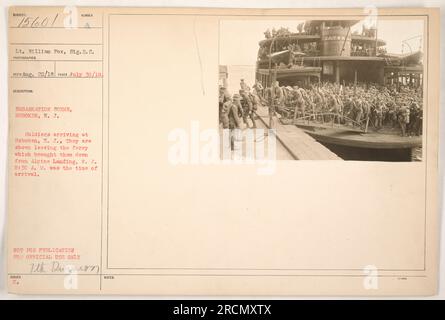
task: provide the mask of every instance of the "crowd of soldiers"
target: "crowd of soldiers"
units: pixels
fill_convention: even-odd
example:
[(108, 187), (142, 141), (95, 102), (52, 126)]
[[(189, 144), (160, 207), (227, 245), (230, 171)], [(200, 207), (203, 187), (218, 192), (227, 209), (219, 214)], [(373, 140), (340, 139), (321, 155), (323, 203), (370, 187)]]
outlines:
[[(228, 92), (227, 88), (221, 86), (219, 90), (219, 119), (223, 129), (241, 129), (244, 127), (249, 127), (256, 128), (255, 116), (255, 112), (260, 105), (264, 105), (264, 101), (262, 101), (261, 94), (262, 87), (259, 83), (255, 84), (251, 91), (250, 87), (242, 79), (240, 83), (240, 88), (238, 92), (232, 95)], [(252, 125), (250, 126), (248, 119), (251, 121)]]
[(252, 123), (252, 127), (255, 128), (255, 112), (259, 106), (267, 106), (269, 110), (270, 126), (273, 127), (273, 118), (277, 116), (292, 122), (307, 121), (345, 125), (355, 127), (365, 131), (372, 129), (379, 131), (383, 129), (399, 129), (402, 136), (418, 136), (422, 134), (422, 116), (423, 112), (421, 90), (407, 87), (392, 88), (370, 84), (342, 85), (330, 83), (321, 83), (304, 88), (296, 86), (280, 86), (277, 80), (271, 87), (265, 88), (258, 82), (251, 88), (241, 79), (239, 92), (231, 96), (226, 88), (221, 87), (219, 100), (220, 122), (223, 128), (232, 129), (236, 128), (249, 127), (248, 118)]

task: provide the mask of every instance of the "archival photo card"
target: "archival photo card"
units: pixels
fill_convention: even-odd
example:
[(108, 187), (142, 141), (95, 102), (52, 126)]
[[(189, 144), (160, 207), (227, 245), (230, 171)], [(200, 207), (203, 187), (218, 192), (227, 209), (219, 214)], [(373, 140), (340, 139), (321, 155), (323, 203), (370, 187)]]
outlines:
[(438, 267), (439, 176), (438, 169), (439, 113), (439, 10), (434, 8), (278, 9), (131, 8), (115, 7), (10, 7), (8, 23), (9, 148), (8, 153), (8, 291), (15, 294), (110, 294), (272, 296), (295, 295), (433, 295), (437, 291)]

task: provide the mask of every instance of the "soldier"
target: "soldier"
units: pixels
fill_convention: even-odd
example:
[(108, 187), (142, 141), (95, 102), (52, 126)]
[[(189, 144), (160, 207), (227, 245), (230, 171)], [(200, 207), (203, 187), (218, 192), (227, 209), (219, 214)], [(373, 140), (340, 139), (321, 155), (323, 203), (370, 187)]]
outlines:
[(360, 126), (361, 124), (363, 112), (363, 108), (362, 105), (363, 103), (361, 99), (357, 99), (354, 104), (354, 112), (356, 125)]
[(376, 101), (376, 103), (373, 110), (374, 118), (374, 127), (377, 129), (381, 129), (383, 125), (383, 124), (384, 104), (381, 102), (379, 98), (377, 98)]
[(395, 104), (393, 101), (389, 101), (387, 104), (387, 111), (386, 115), (387, 123), (391, 128), (394, 128), (395, 124), (397, 121), (397, 112)]
[(334, 114), (331, 117), (331, 122), (333, 123), (335, 122), (335, 118), (337, 118), (338, 122), (340, 122), (340, 117), (339, 119), (340, 113), (340, 106), (338, 102), (337, 98), (333, 92), (330, 97), (329, 106), (329, 112)]
[(304, 91), (303, 89), (298, 87), (299, 86), (294, 86), (293, 91), (295, 103), (294, 115), (293, 120), (295, 121), (298, 115), (301, 114), (302, 114), (303, 118), (305, 117), (305, 110)]
[(229, 112), (231, 108), (231, 104), (232, 104), (230, 95), (227, 90), (223, 87), (220, 87), (219, 96), (219, 114), (220, 122), (222, 125), (223, 129), (228, 129), (229, 127)]
[[(354, 110), (356, 109), (355, 104), (355, 102), (352, 96), (348, 96), (344, 104), (344, 114), (346, 118), (352, 119), (354, 115)], [(351, 121), (345, 118), (345, 122), (348, 123)]]
[(419, 106), (418, 106), (416, 122), (415, 130), (414, 133), (418, 136), (422, 135), (423, 117), (423, 109)]
[(249, 90), (247, 90), (248, 88), (248, 87), (243, 78), (242, 80), (241, 78), (240, 85), (241, 90), (247, 91)]
[[(230, 139), (231, 150), (235, 150), (235, 145), (239, 146), (239, 144), (242, 140), (241, 123), (243, 115), (242, 108), (240, 101), (241, 98), (239, 94), (233, 94), (233, 100), (230, 104), (229, 114), (228, 119), (229, 119)], [(235, 142), (236, 141), (239, 143), (235, 144)]]
[(272, 37), (278, 36), (277, 35), (277, 30), (274, 28), (272, 28)]
[(320, 95), (322, 99), (321, 110), (322, 115), (321, 116), (322, 122), (325, 122), (325, 115), (322, 113), (326, 113), (324, 112), (328, 111), (329, 97), (329, 90), (326, 86), (326, 88), (320, 88)]
[(258, 96), (264, 97), (263, 96), (263, 91), (264, 89), (261, 83), (257, 80), (253, 86), (253, 90), (254, 88)]
[(241, 104), (243, 112), (243, 120), (247, 128), (249, 128), (248, 120), (248, 116), (251, 119), (252, 123), (252, 128), (256, 128), (256, 124), (255, 122), (254, 115), (253, 104), (248, 93), (247, 93), (243, 90), (239, 90), (239, 91), (241, 98)]
[(365, 130), (367, 130), (370, 117), (371, 111), (371, 107), (369, 101), (368, 103), (369, 97), (365, 97), (362, 101), (363, 121), (364, 119), (365, 121)]
[(241, 120), (243, 116), (243, 112), (242, 107), (240, 102), (241, 98), (239, 94), (234, 94), (233, 97), (233, 101), (230, 108), (229, 115), (229, 128), (232, 129), (241, 129)]
[(300, 104), (300, 111), (303, 117), (305, 117), (306, 113), (305, 112), (307, 106), (310, 106), (310, 100), (308, 94), (306, 90), (302, 88), (299, 88), (298, 90), (300, 93), (302, 98), (302, 102)]
[(220, 110), (222, 105), (225, 101), (224, 102), (225, 95), (224, 95), (225, 93), (225, 89), (226, 91), (225, 87), (221, 86), (219, 88), (219, 104)]
[(284, 106), (284, 94), (283, 89), (279, 86), (279, 82), (277, 81), (276, 80), (272, 88), (273, 92), (273, 99), (274, 111), (282, 116), (286, 117), (287, 115), (287, 111), (285, 111)]
[(315, 119), (315, 91), (316, 90), (312, 89), (311, 90), (307, 92), (305, 96), (306, 100), (304, 103), (303, 116), (307, 118), (309, 121), (308, 115), (307, 117), (305, 111), (308, 107), (312, 115), (312, 118)]
[(410, 120), (407, 130), (409, 133), (409, 135), (420, 135), (419, 132), (419, 127), (421, 126), (421, 122), (419, 121), (421, 118), (421, 109), (420, 107), (414, 99), (413, 98), (410, 107), (410, 116), (409, 114)]
[(404, 105), (403, 105), (399, 108), (398, 113), (398, 121), (401, 128), (401, 134), (402, 136), (406, 136), (407, 135), (406, 131), (406, 127), (410, 120), (410, 110), (408, 106)]
[(324, 101), (322, 96), (319, 90), (322, 90), (320, 89), (315, 89), (314, 92), (314, 98), (315, 110), (313, 110), (314, 112), (313, 120), (317, 120), (317, 118), (316, 114), (321, 113), (323, 109), (323, 105)]
[(339, 123), (343, 123), (344, 119), (343, 120), (344, 110), (344, 98), (343, 93), (340, 93), (336, 95), (336, 98), (338, 106), (339, 119)]
[(257, 110), (260, 105), (261, 107), (263, 102), (261, 98), (256, 91), (252, 91), (254, 92), (249, 93), (250, 98), (253, 105), (253, 111), (257, 111)]

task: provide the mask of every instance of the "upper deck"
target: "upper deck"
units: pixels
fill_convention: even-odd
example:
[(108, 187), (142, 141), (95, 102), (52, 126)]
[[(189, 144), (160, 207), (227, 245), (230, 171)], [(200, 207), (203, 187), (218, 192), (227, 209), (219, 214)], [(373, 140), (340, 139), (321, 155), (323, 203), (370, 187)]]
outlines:
[(264, 32), (265, 38), (259, 42), (258, 60), (266, 59), (272, 53), (282, 51), (287, 49), (309, 56), (361, 56), (374, 57), (385, 53), (385, 41), (377, 38), (377, 29), (373, 27), (363, 27), (361, 33), (357, 31), (352, 31), (352, 26), (356, 24), (359, 20), (313, 20), (300, 23), (297, 27), (298, 32), (291, 32), (286, 28), (275, 29)]

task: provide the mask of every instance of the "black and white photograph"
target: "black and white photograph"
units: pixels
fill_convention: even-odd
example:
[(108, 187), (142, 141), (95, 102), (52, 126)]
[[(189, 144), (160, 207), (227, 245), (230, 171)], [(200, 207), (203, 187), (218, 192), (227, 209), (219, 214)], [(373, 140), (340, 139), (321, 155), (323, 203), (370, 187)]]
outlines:
[(276, 160), (346, 160), (403, 162), (422, 161), (422, 147), (424, 80), (424, 21), (405, 18), (387, 20), (371, 16), (363, 19), (305, 20), (300, 18), (281, 20), (220, 20), (219, 69), (219, 124), (221, 132), (226, 130), (231, 140), (231, 150), (246, 149), (246, 132), (253, 130), (256, 144), (273, 131), (276, 136)]

